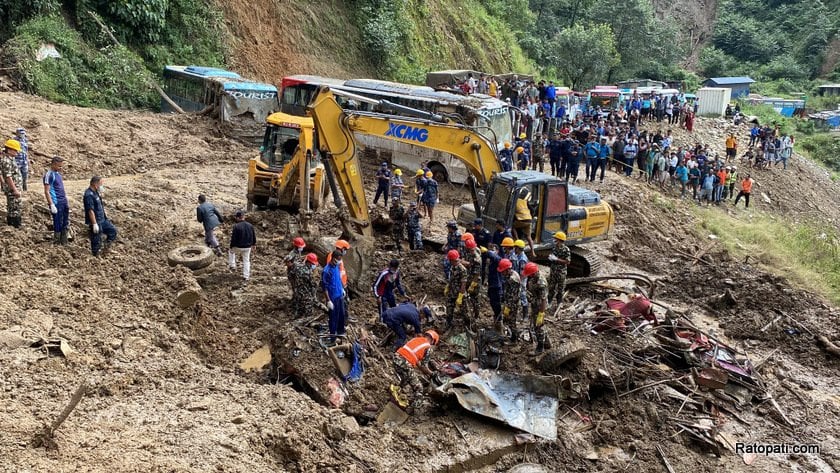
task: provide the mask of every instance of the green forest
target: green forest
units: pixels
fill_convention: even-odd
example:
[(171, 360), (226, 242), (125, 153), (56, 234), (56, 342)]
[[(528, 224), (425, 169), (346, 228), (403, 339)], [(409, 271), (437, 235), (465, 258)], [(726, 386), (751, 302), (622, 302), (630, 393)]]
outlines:
[[(685, 81), (688, 88), (695, 88), (705, 76), (749, 75), (755, 79), (757, 92), (787, 96), (801, 94), (812, 96), (817, 84), (840, 80), (840, 0), (723, 0), (708, 3), (712, 11), (703, 11), (704, 2), (647, 0), (402, 0), (347, 0), (353, 14), (346, 20), (360, 38), (373, 76), (406, 82), (422, 82), (426, 71), (447, 68), (467, 68), (495, 72), (533, 73), (578, 89), (635, 77)], [(17, 1), (0, 0), (0, 11), (8, 21), (0, 33), (3, 65), (24, 89), (56, 101), (114, 108), (155, 107), (158, 100), (148, 85), (157, 78), (164, 64), (196, 64), (225, 66), (232, 40), (219, 6), (211, 0), (34, 0), (24, 5)], [(54, 43), (63, 56), (55, 61), (38, 61), (34, 58), (41, 43)], [(289, 9), (304, 4), (299, 0), (288, 2)]]

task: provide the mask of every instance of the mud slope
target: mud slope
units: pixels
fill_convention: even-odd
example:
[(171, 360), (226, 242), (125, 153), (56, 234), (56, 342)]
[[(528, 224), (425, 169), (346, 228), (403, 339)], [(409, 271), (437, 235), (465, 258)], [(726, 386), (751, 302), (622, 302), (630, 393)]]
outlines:
[[(246, 158), (254, 151), (219, 135), (212, 122), (197, 118), (93, 110), (54, 105), (26, 95), (0, 94), (0, 101), (10, 112), (0, 117), (0, 130), (26, 126), (38, 150), (68, 156), (67, 186), (76, 238), (66, 249), (51, 246), (42, 192), (35, 184), (26, 197), (23, 231), (0, 227), (0, 445), (0, 471), (225, 471), (258, 472), (502, 471), (522, 461), (543, 463), (550, 471), (659, 471), (663, 468), (655, 447), (660, 444), (676, 471), (837, 471), (840, 461), (835, 450), (840, 405), (836, 385), (838, 365), (808, 335), (787, 336), (783, 322), (762, 333), (768, 303), (837, 340), (837, 310), (814, 295), (787, 287), (785, 280), (734, 260), (716, 245), (707, 251), (717, 266), (681, 261), (676, 249), (693, 253), (708, 245), (684, 203), (656, 206), (654, 199), (672, 199), (640, 183), (611, 175), (600, 191), (618, 206), (618, 224), (612, 239), (595, 247), (611, 262), (607, 271), (641, 271), (659, 280), (659, 299), (759, 360), (778, 350), (761, 369), (778, 403), (795, 425), (787, 427), (768, 403), (752, 403), (734, 416), (722, 414), (726, 433), (736, 439), (766, 442), (816, 442), (823, 446), (822, 455), (760, 458), (750, 468), (731, 451), (716, 457), (679, 432), (669, 420), (682, 406), (658, 390), (642, 390), (617, 399), (612, 390), (561, 404), (558, 440), (517, 446), (516, 433), (446, 406), (423, 406), (401, 427), (383, 427), (368, 421), (388, 401), (389, 365), (372, 352), (362, 384), (348, 385), (344, 411), (327, 407), (300, 391), (301, 385), (270, 384), (265, 373), (241, 373), (237, 364), (266, 343), (287, 339), (286, 356), (312, 377), (307, 381), (323, 393), (332, 371), (312, 329), (292, 324), (289, 289), (281, 259), (289, 250), (288, 214), (260, 211), (249, 215), (259, 235), (251, 283), (243, 289), (238, 273), (229, 272), (220, 258), (200, 274), (166, 265), (166, 252), (185, 243), (201, 244), (202, 231), (194, 216), (196, 194), (203, 191), (227, 216), (244, 205)], [(119, 228), (121, 241), (106, 258), (91, 258), (80, 222), (82, 193), (92, 173), (108, 175), (104, 197), (109, 215)], [(562, 374), (585, 384), (593, 372), (609, 363), (603, 352), (606, 343), (622, 343), (623, 336), (592, 337), (584, 327), (560, 320), (550, 321), (553, 340), (559, 344), (578, 341), (591, 347), (581, 365)], [(442, 302), (440, 255), (420, 253), (403, 259), (407, 286), (436, 303)], [(761, 177), (763, 186), (788, 188), (798, 179), (813, 180), (815, 205), (836, 205), (836, 189), (818, 169), (804, 164), (795, 172)], [(54, 421), (82, 380), (92, 388), (56, 434), (57, 451), (32, 447), (31, 441), (44, 425)], [(381, 336), (372, 297), (362, 293), (352, 300), (353, 332), (364, 327)], [(19, 341), (63, 338), (74, 351), (65, 357)], [(525, 347), (510, 350), (506, 368), (538, 372)], [(174, 303), (177, 292), (198, 282), (203, 297), (187, 310)], [(318, 236), (337, 237), (333, 208), (316, 217)], [(384, 266), (395, 254), (388, 238), (379, 238), (372, 267)], [(442, 210), (468, 199), (464, 190), (442, 186)], [(713, 300), (728, 287), (740, 303), (734, 308), (717, 308)], [(795, 216), (802, 204), (792, 199), (776, 212)], [(625, 390), (646, 384), (645, 372), (638, 372)], [(227, 222), (220, 231), (221, 241), (228, 241), (230, 226)], [(688, 405), (680, 411), (684, 417), (699, 411)], [(574, 290), (569, 299), (595, 296)], [(712, 124), (701, 120), (699, 125), (713, 135)], [(585, 415), (593, 428), (578, 429)], [(369, 176), (377, 164), (364, 166)]]

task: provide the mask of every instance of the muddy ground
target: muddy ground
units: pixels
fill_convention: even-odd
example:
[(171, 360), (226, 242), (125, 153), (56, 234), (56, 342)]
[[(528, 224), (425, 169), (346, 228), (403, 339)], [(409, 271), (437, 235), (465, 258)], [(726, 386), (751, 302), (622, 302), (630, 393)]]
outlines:
[[(258, 211), (249, 216), (259, 233), (251, 283), (243, 288), (238, 274), (228, 272), (221, 258), (200, 274), (166, 264), (166, 252), (181, 245), (202, 243), (202, 231), (194, 216), (195, 196), (202, 191), (228, 215), (245, 205), (246, 160), (254, 151), (222, 136), (213, 123), (197, 118), (73, 108), (18, 94), (1, 94), (0, 99), (10, 112), (0, 119), (2, 130), (26, 126), (38, 151), (69, 157), (65, 174), (76, 238), (66, 249), (52, 246), (43, 194), (35, 182), (26, 196), (23, 231), (0, 227), (0, 329), (7, 335), (0, 340), (0, 471), (504, 471), (522, 462), (542, 463), (549, 471), (663, 471), (658, 444), (676, 471), (838, 471), (840, 462), (836, 449), (840, 403), (836, 382), (838, 363), (807, 332), (786, 317), (762, 332), (777, 310), (836, 341), (837, 308), (754, 265), (733, 260), (719, 244), (708, 248), (708, 264), (687, 259), (675, 250), (696, 254), (710, 242), (697, 228), (686, 203), (675, 200), (672, 208), (649, 204), (660, 191), (611, 174), (599, 191), (617, 207), (617, 227), (611, 239), (595, 246), (611, 263), (606, 271), (640, 271), (657, 280), (657, 299), (758, 361), (772, 354), (759, 373), (792, 426), (767, 402), (751, 402), (733, 413), (719, 413), (718, 429), (737, 441), (769, 443), (818, 443), (821, 454), (760, 456), (752, 466), (726, 448), (718, 456), (677, 428), (670, 417), (701, 416), (704, 409), (669, 398), (661, 385), (618, 396), (664, 376), (639, 369), (625, 385), (607, 389), (585, 389), (598, 371), (619, 369), (611, 347), (638, 343), (630, 337), (613, 334), (590, 335), (584, 325), (563, 312), (548, 322), (555, 346), (583, 342), (590, 350), (581, 363), (560, 373), (584, 388), (584, 397), (561, 402), (557, 441), (516, 444), (513, 431), (484, 421), (449, 405), (422, 407), (401, 427), (383, 427), (370, 420), (388, 400), (389, 367), (372, 352), (363, 382), (349, 386), (343, 410), (328, 407), (300, 385), (272, 384), (264, 372), (243, 373), (237, 364), (278, 335), (290, 336), (301, 350), (295, 361), (315, 391), (324, 392), (333, 367), (313, 342), (314, 330), (293, 328), (283, 258), (289, 249), (288, 214)], [(773, 211), (790, 218), (816, 206), (825, 222), (837, 221), (837, 188), (819, 168), (797, 159), (790, 172), (757, 171), (763, 190), (787, 197)], [(81, 221), (81, 196), (92, 173), (106, 175), (105, 207), (120, 231), (120, 243), (104, 258), (91, 257)], [(405, 280), (413, 294), (427, 294), (431, 303), (442, 303), (440, 254), (424, 253), (403, 257)], [(56, 450), (33, 447), (32, 438), (56, 418), (82, 381), (91, 389), (55, 435)], [(382, 335), (371, 296), (361, 293), (352, 302), (353, 327)], [(507, 356), (504, 367), (528, 373), (540, 373), (525, 346)], [(66, 355), (14, 343), (41, 338), (64, 338), (74, 352)], [(196, 280), (204, 292), (197, 305), (184, 310), (175, 303), (176, 293)], [(319, 237), (338, 237), (333, 208), (316, 218)], [(374, 267), (384, 266), (394, 255), (389, 236), (377, 240)], [(581, 287), (570, 291), (568, 301), (598, 301), (606, 295)], [(443, 187), (445, 204), (466, 200), (466, 192)], [(706, 140), (716, 137), (715, 123), (702, 120), (697, 125)], [(722, 308), (716, 301), (729, 288), (738, 304)], [(230, 225), (222, 226), (220, 240), (227, 242)], [(37, 169), (44, 169), (45, 158), (39, 156)]]

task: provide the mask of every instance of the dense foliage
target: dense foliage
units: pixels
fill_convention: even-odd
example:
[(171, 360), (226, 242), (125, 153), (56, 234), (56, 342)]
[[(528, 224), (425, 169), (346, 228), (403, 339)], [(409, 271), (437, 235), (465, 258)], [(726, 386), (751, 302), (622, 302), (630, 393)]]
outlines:
[[(0, 29), (0, 41), (5, 41), (3, 63), (26, 90), (53, 100), (86, 106), (121, 107), (155, 107), (160, 99), (149, 88), (166, 64), (224, 65), (225, 38), (221, 14), (215, 9), (211, 0), (31, 0), (27, 2), (0, 0), (0, 12), (8, 19), (7, 28)], [(36, 55), (41, 46), (51, 42), (62, 57), (37, 60)], [(115, 45), (111, 37), (100, 25), (97, 19), (108, 27), (120, 45)]]

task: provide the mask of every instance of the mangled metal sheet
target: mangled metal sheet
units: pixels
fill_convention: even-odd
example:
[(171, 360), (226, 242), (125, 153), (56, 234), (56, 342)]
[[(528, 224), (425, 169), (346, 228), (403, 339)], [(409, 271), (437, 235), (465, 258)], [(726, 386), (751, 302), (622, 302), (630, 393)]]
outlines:
[(467, 410), (483, 416), (498, 420), (510, 426), (546, 439), (553, 440), (557, 439), (556, 416), (559, 402), (558, 395), (558, 387), (552, 378), (500, 372), (489, 370), (480, 370), (474, 373), (469, 373), (451, 380), (439, 388), (441, 392), (455, 395), (460, 405)]

